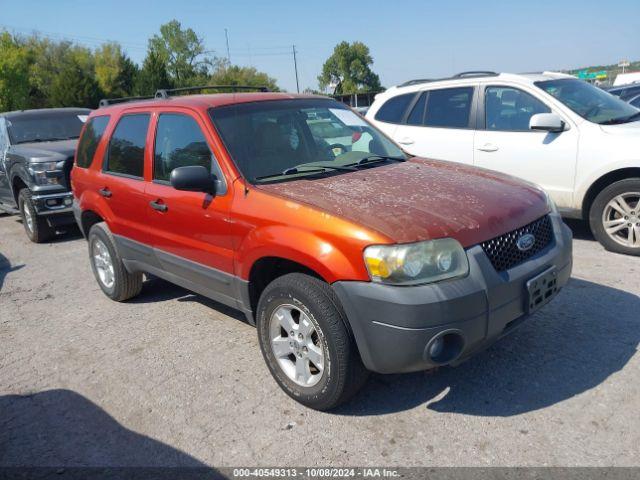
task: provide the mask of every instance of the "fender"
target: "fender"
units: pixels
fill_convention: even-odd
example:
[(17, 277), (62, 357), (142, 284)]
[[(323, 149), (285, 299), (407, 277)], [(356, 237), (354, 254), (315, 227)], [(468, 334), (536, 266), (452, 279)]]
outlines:
[(585, 196), (590, 187), (601, 178), (610, 173), (627, 168), (640, 168), (640, 159), (625, 159), (617, 161), (605, 163), (600, 167), (592, 171), (586, 176), (580, 179), (576, 186), (574, 197), (574, 208), (582, 211), (582, 208)]
[[(255, 262), (264, 257), (278, 257), (297, 262), (314, 271), (328, 283), (332, 283), (338, 280), (361, 280), (368, 281), (369, 277), (363, 260), (361, 248), (355, 246), (352, 252), (343, 252), (337, 248), (329, 241), (309, 231), (283, 225), (276, 225), (257, 228), (249, 233), (245, 238), (236, 253), (236, 275), (248, 281), (251, 269)], [(359, 260), (358, 264), (351, 263), (350, 258)]]
[(13, 191), (15, 178), (19, 178), (31, 191), (35, 185), (31, 177), (28, 172), (24, 163), (15, 162), (12, 166), (10, 163), (8, 171), (9, 173), (9, 183), (12, 194), (15, 200), (18, 192)]

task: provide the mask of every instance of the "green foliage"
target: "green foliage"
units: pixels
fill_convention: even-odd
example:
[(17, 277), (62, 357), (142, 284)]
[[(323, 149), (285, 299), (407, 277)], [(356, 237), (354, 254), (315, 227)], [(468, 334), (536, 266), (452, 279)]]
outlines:
[(150, 38), (147, 54), (141, 67), (137, 66), (116, 42), (107, 42), (94, 51), (67, 41), (54, 41), (34, 35), (26, 37), (15, 36), (0, 30), (0, 111), (20, 109), (71, 106), (96, 108), (100, 97), (123, 97), (137, 95), (153, 95), (157, 89), (196, 85), (221, 84), (261, 86), (265, 85), (274, 90), (278, 89), (274, 79), (252, 67), (235, 66), (206, 53), (203, 40), (191, 29), (183, 29), (178, 21), (174, 20), (161, 26), (159, 34)]
[(275, 79), (262, 72), (257, 71), (254, 67), (242, 67), (235, 65), (230, 65), (226, 60), (222, 60), (217, 63), (216, 68), (209, 80), (209, 84), (226, 85), (244, 85), (256, 87), (265, 86), (274, 92), (279, 90)]
[(29, 102), (29, 72), (30, 56), (28, 50), (21, 45), (7, 32), (2, 32), (0, 35), (0, 111), (4, 111), (28, 108)]
[(120, 97), (128, 95), (132, 92), (137, 71), (137, 67), (124, 53), (120, 45), (114, 42), (110, 42), (104, 44), (95, 51), (95, 78), (100, 88), (105, 95), (109, 97)]
[(371, 69), (373, 61), (368, 48), (364, 43), (355, 41), (351, 44), (344, 41), (335, 46), (333, 53), (323, 65), (322, 72), (318, 77), (320, 89), (324, 90), (331, 84), (336, 85), (334, 94), (346, 94), (381, 90), (380, 78)]
[(133, 92), (137, 96), (153, 95), (157, 89), (166, 88), (172, 88), (173, 86), (168, 74), (167, 67), (165, 63), (156, 52), (149, 50), (142, 66), (138, 73)]
[(206, 77), (215, 60), (205, 55), (204, 41), (190, 28), (182, 29), (180, 22), (173, 20), (160, 26), (160, 35), (154, 35), (149, 41), (149, 51), (154, 53), (166, 66), (171, 80), (177, 85), (184, 86), (197, 84), (201, 79)]

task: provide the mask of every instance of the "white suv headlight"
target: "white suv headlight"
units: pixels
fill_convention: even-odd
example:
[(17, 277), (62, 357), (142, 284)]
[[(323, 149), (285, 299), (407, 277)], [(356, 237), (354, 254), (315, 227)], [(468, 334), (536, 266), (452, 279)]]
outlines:
[(457, 241), (451, 238), (445, 238), (409, 244), (389, 245), (373, 245), (364, 249), (364, 259), (371, 281), (395, 285), (412, 285), (430, 283), (452, 278), (467, 276), (469, 269), (468, 261), (465, 251)]

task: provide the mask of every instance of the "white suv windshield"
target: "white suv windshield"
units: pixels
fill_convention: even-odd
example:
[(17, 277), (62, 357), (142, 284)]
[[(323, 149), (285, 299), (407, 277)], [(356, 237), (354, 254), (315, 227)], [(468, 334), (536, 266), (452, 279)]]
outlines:
[(577, 114), (589, 121), (600, 124), (619, 124), (637, 120), (640, 116), (639, 110), (614, 96), (588, 83), (575, 79), (560, 79), (536, 82), (536, 86), (557, 99)]
[(293, 180), (302, 176), (321, 174), (342, 174), (362, 168), (370, 168), (390, 162), (406, 160), (401, 149), (358, 115), (343, 105), (332, 100), (316, 99), (296, 99), (245, 103), (210, 109), (210, 115), (231, 156), (245, 178), (252, 182)]

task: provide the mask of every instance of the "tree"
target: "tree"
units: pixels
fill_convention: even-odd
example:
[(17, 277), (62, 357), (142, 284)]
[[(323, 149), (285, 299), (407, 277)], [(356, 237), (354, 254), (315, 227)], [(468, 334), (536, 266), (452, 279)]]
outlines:
[(134, 90), (134, 95), (153, 95), (157, 89), (167, 88), (171, 88), (172, 84), (168, 74), (167, 67), (165, 63), (156, 52), (149, 50), (141, 68), (137, 75)]
[(83, 106), (95, 108), (102, 93), (97, 82), (92, 74), (93, 60), (89, 52), (84, 51), (80, 50), (70, 52), (67, 56), (64, 57), (50, 86), (48, 101), (51, 107), (60, 107)]
[(190, 28), (182, 29), (180, 22), (175, 19), (160, 27), (160, 35), (154, 35), (149, 41), (149, 52), (153, 52), (166, 65), (170, 79), (176, 87), (192, 85), (197, 83), (207, 76), (215, 60), (207, 56), (203, 40)]
[(126, 55), (119, 44), (114, 42), (109, 42), (104, 44), (95, 51), (95, 78), (103, 93), (109, 97), (120, 97), (132, 95), (135, 77), (137, 73), (137, 67)]
[(373, 61), (368, 48), (364, 43), (355, 41), (351, 44), (344, 41), (335, 46), (333, 53), (323, 65), (322, 72), (318, 77), (320, 89), (324, 90), (330, 85), (335, 85), (334, 94), (345, 94), (369, 91), (376, 91), (381, 89), (379, 77), (370, 69)]
[(29, 104), (29, 66), (31, 61), (28, 49), (7, 32), (2, 32), (0, 35), (0, 111), (5, 111), (28, 108)]
[(275, 79), (263, 72), (259, 72), (255, 67), (243, 67), (235, 65), (231, 65), (225, 60), (219, 60), (214, 71), (209, 80), (211, 84), (224, 85), (242, 85), (258, 87), (265, 86), (274, 92), (279, 90)]

